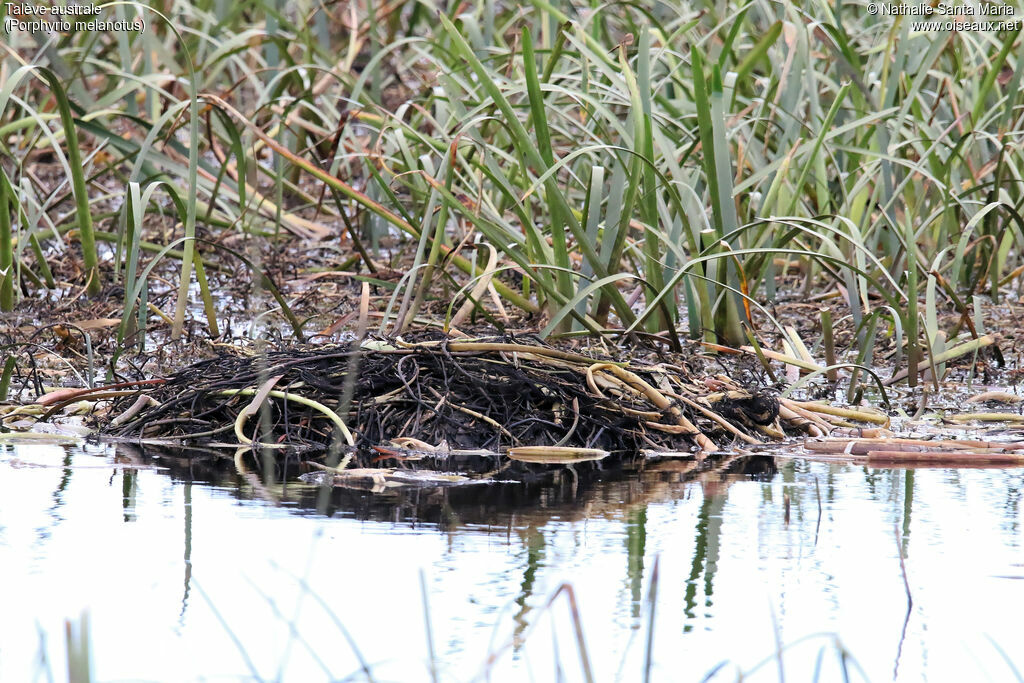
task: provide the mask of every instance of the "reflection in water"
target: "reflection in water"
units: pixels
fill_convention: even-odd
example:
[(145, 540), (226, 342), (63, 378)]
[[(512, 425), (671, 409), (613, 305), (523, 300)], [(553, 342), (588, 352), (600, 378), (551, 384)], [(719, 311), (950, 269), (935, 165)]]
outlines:
[(732, 479), (773, 473), (773, 458), (765, 456), (732, 457), (720, 462), (652, 461), (639, 470), (603, 470), (595, 467), (582, 471), (590, 462), (576, 465), (578, 480), (557, 469), (550, 476), (507, 485), (481, 485), (450, 487), (393, 487), (374, 493), (359, 487), (326, 488), (294, 481), (295, 469), (283, 482), (267, 485), (237, 472), (234, 461), (220, 453), (199, 449), (177, 451), (124, 444), (117, 448), (132, 455), (131, 461), (159, 464), (172, 479), (182, 482), (198, 482), (230, 490), (241, 500), (261, 500), (297, 512), (401, 524), (416, 528), (427, 523), (447, 532), (470, 526), (480, 526), (507, 531), (511, 523), (539, 526), (554, 519), (580, 520), (594, 516), (617, 516), (643, 509), (647, 503), (674, 500), (686, 491), (686, 484), (707, 477), (725, 486)]
[(1006, 492), (1006, 499), (1003, 505), (1005, 512), (1004, 518), (1005, 530), (1010, 533), (1016, 535), (1019, 533), (1019, 526), (1021, 517), (1020, 510), (1021, 493), (1023, 489), (1019, 488), (1008, 488)]
[(684, 612), (689, 622), (684, 625), (684, 632), (691, 632), (698, 617), (696, 613), (698, 591), (703, 583), (703, 606), (709, 609), (701, 616), (712, 617), (710, 609), (713, 605), (714, 579), (719, 557), (724, 509), (727, 501), (729, 487), (738, 477), (760, 479), (771, 478), (776, 472), (774, 458), (761, 456), (731, 460), (716, 471), (703, 473), (700, 477), (703, 499), (697, 519), (695, 547), (689, 576), (686, 583)]
[(904, 491), (903, 522), (901, 530), (901, 551), (904, 558), (908, 557), (909, 550), (911, 523), (911, 514), (913, 505), (914, 489), (914, 469), (907, 469), (904, 474)]
[[(639, 620), (641, 610), (641, 594), (644, 575), (644, 560), (646, 544), (646, 534), (647, 512), (646, 506), (634, 510), (628, 513), (626, 522), (627, 574), (631, 598), (631, 615), (634, 620)], [(639, 627), (639, 622), (637, 621), (635, 627)]]
[(698, 517), (696, 542), (690, 574), (686, 584), (686, 602), (684, 611), (689, 622), (684, 627), (685, 632), (691, 632), (694, 627), (692, 621), (698, 618), (695, 612), (700, 576), (704, 576), (704, 586), (705, 606), (712, 607), (713, 582), (718, 552), (718, 540), (721, 522), (720, 513), (725, 500), (725, 493), (706, 495)]
[[(64, 503), (64, 494), (70, 481), (72, 456), (70, 450), (66, 450), (63, 455), (61, 477), (51, 496), (52, 504), (48, 509), (49, 524), (36, 530), (40, 544), (49, 538), (52, 527), (57, 525), (62, 519), (62, 510)], [(11, 445), (10, 451), (13, 456), (17, 453), (17, 449)], [(8, 446), (3, 446), (4, 456), (8, 453)]]
[[(855, 662), (873, 678), (970, 677), (981, 665), (996, 680), (1009, 671), (986, 638), (1011, 648), (1024, 598), (1006, 582), (1020, 579), (1020, 471), (887, 470), (756, 456), (731, 457), (718, 462), (652, 461), (636, 472), (587, 470), (518, 484), (391, 490), (324, 489), (288, 479), (238, 475), (233, 460), (210, 451), (168, 451), (120, 447), (97, 458), (74, 448), (5, 450), (0, 457), (0, 566), (17, 578), (0, 589), (0, 640), (7, 652), (46, 653), (48, 667), (59, 672), (64, 650), (59, 625), (83, 603), (93, 608), (95, 662), (99, 679), (184, 678), (248, 675), (306, 680), (370, 670), (394, 680), (427, 680), (430, 673), (417, 568), (427, 568), (431, 627), (437, 631), (442, 680), (468, 680), (505, 641), (512, 646), (491, 668), (493, 680), (548, 679), (556, 668), (570, 681), (584, 670), (565, 647), (575, 639), (575, 624), (561, 602), (545, 605), (564, 580), (574, 585), (593, 670), (631, 680), (647, 665), (643, 645), (656, 630), (651, 669), (654, 680), (697, 680), (721, 661), (733, 661), (745, 672), (774, 650), (773, 618), (785, 643), (819, 632), (839, 632), (844, 644), (786, 650), (786, 672), (796, 680), (811, 678), (821, 652), (833, 652), (837, 668)], [(0, 680), (20, 680), (46, 669), (27, 660), (22, 670), (9, 655), (0, 659)], [(907, 612), (893, 531), (897, 528), (915, 600)], [(969, 604), (950, 604), (950, 585), (972, 586)], [(33, 636), (36, 623), (50, 636), (44, 646)], [(793, 510), (787, 525), (782, 506), (787, 496)], [(174, 653), (157, 658), (154, 642)], [(340, 633), (353, 647), (337, 648)], [(657, 559), (662, 579), (651, 581)]]
[(531, 604), (534, 594), (533, 590), (537, 572), (543, 562), (545, 554), (545, 544), (543, 534), (536, 527), (531, 525), (518, 533), (524, 545), (525, 559), (525, 567), (519, 593), (514, 602), (519, 608), (514, 617), (516, 625), (514, 635), (514, 642), (517, 650), (522, 644), (522, 637), (529, 624), (528, 615), (532, 608)]
[(181, 609), (179, 617), (179, 627), (183, 627), (188, 603), (190, 589), (192, 569), (192, 492), (193, 483), (187, 480), (183, 485), (183, 508), (184, 530), (184, 584), (181, 602)]
[(137, 470), (125, 468), (122, 473), (122, 506), (124, 510), (123, 518), (125, 522), (131, 522), (135, 520), (135, 501), (137, 490)]

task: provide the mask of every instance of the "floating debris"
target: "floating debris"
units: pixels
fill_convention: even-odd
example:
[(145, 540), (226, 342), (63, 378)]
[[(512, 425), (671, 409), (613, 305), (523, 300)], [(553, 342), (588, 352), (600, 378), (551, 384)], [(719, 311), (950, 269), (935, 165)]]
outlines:
[(988, 391), (972, 396), (966, 399), (966, 403), (984, 403), (989, 402), (994, 403), (1017, 404), (1024, 403), (1024, 396), (1004, 391)]
[(1024, 423), (1024, 414), (997, 412), (983, 412), (979, 413), (970, 413), (954, 415), (947, 417), (948, 420), (958, 423), (977, 422), (994, 422), (1017, 423)]
[(942, 440), (883, 438), (839, 439), (807, 440), (803, 446), (812, 456), (824, 459), (846, 459), (861, 460), (870, 465), (885, 467), (895, 464), (928, 464), (954, 467), (1024, 465), (1024, 441), (1012, 442), (999, 442), (975, 440)]
[(601, 460), (612, 454), (608, 451), (599, 449), (553, 446), (522, 446), (508, 449), (508, 457), (516, 461), (541, 464), (572, 464), (589, 461)]
[(64, 445), (81, 443), (83, 435), (70, 434), (53, 432), (5, 432), (0, 434), (0, 445)]
[(359, 468), (331, 472), (325, 471), (313, 472), (300, 475), (299, 479), (303, 482), (336, 487), (352, 488), (380, 492), (388, 488), (405, 487), (426, 487), (471, 485), (493, 482), (487, 479), (472, 478), (463, 474), (417, 470), (403, 470), (384, 468)]

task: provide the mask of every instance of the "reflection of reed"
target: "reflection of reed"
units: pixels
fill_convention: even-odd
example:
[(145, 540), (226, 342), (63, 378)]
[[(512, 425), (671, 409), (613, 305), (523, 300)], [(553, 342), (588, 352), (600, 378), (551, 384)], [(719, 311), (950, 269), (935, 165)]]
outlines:
[(185, 617), (188, 605), (191, 582), (192, 566), (192, 482), (185, 482), (183, 502), (184, 536), (184, 551), (183, 555), (184, 567), (184, 582), (179, 619), (179, 628), (183, 628), (185, 624)]
[[(697, 534), (691, 568), (686, 584), (684, 613), (688, 621), (696, 620), (697, 593), (702, 573), (704, 577), (704, 586), (705, 606), (710, 606), (713, 592), (713, 580), (719, 554), (721, 525), (722, 521), (721, 512), (727, 497), (726, 489), (711, 493), (706, 492), (697, 521)], [(693, 628), (693, 623), (687, 623), (684, 627), (684, 632), (690, 632)]]
[(626, 521), (627, 577), (629, 585), (631, 600), (631, 615), (633, 619), (639, 619), (641, 615), (642, 599), (642, 585), (644, 574), (644, 561), (646, 545), (647, 506), (645, 505), (629, 512)]
[(136, 519), (135, 511), (137, 494), (137, 470), (132, 468), (124, 468), (122, 471), (122, 498), (123, 518), (125, 522), (130, 522)]
[(542, 566), (545, 558), (546, 542), (542, 531), (534, 526), (528, 526), (519, 532), (519, 536), (524, 546), (525, 558), (523, 577), (520, 587), (520, 591), (515, 600), (518, 609), (514, 617), (515, 627), (513, 638), (514, 648), (517, 652), (524, 642), (524, 634), (530, 623), (527, 617), (531, 610), (530, 605), (537, 573)]

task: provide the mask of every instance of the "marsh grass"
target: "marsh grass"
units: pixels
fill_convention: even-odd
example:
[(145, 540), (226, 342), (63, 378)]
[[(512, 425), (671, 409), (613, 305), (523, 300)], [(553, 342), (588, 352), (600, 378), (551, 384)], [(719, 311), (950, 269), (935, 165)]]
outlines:
[[(733, 347), (748, 343), (748, 334), (792, 341), (770, 311), (773, 302), (835, 292), (845, 305), (822, 321), (825, 344), (808, 350), (838, 367), (833, 324), (854, 330), (849, 362), (871, 367), (881, 338), (913, 386), (922, 364), (981, 334), (979, 310), (1024, 282), (1021, 141), (1021, 32), (917, 33), (906, 20), (868, 15), (863, 3), (797, 5), (756, 0), (737, 5), (640, 2), (623, 6), (541, 0), (518, 6), (483, 0), (440, 7), (414, 0), (322, 6), (235, 5), (201, 0), (151, 8), (135, 2), (110, 3), (107, 14), (146, 20), (142, 33), (71, 33), (54, 42), (16, 31), (0, 61), (0, 309), (56, 284), (47, 259), (77, 241), (82, 283), (93, 296), (108, 284), (124, 286), (120, 340), (124, 346), (144, 344), (155, 263), (173, 258), (178, 280), (171, 336), (183, 332), (190, 287), (197, 283), (209, 335), (220, 334), (200, 233), (214, 244), (231, 233), (286, 246), (311, 239), (338, 242), (374, 276), (377, 245), (390, 234), (408, 240), (413, 263), (395, 291), (391, 332), (407, 329), (439, 287), (460, 291), (452, 307), (500, 322), (505, 307), (542, 318), (542, 334), (642, 332), (673, 340), (678, 333)], [(258, 287), (270, 287), (297, 340), (304, 328), (257, 260), (221, 251), (216, 258), (242, 258)], [(165, 212), (178, 222), (173, 235), (156, 246), (145, 241), (151, 219)], [(43, 183), (32, 170), (37, 159), (52, 159), (58, 177)], [(113, 240), (113, 257), (97, 248), (97, 240)]]

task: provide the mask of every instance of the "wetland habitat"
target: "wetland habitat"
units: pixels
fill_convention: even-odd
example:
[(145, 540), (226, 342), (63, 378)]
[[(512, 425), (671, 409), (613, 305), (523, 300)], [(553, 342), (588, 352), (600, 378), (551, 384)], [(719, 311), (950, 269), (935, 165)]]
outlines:
[(1024, 88), (1022, 10), (1017, 3), (945, 3), (941, 22), (915, 4), (533, 0), (240, 3), (206, 0), (74, 4), (43, 0), (0, 7), (0, 596), (0, 681), (235, 680), (515, 681), (812, 680), (1024, 680), (1019, 617), (1024, 610), (1020, 496), (1024, 478)]

